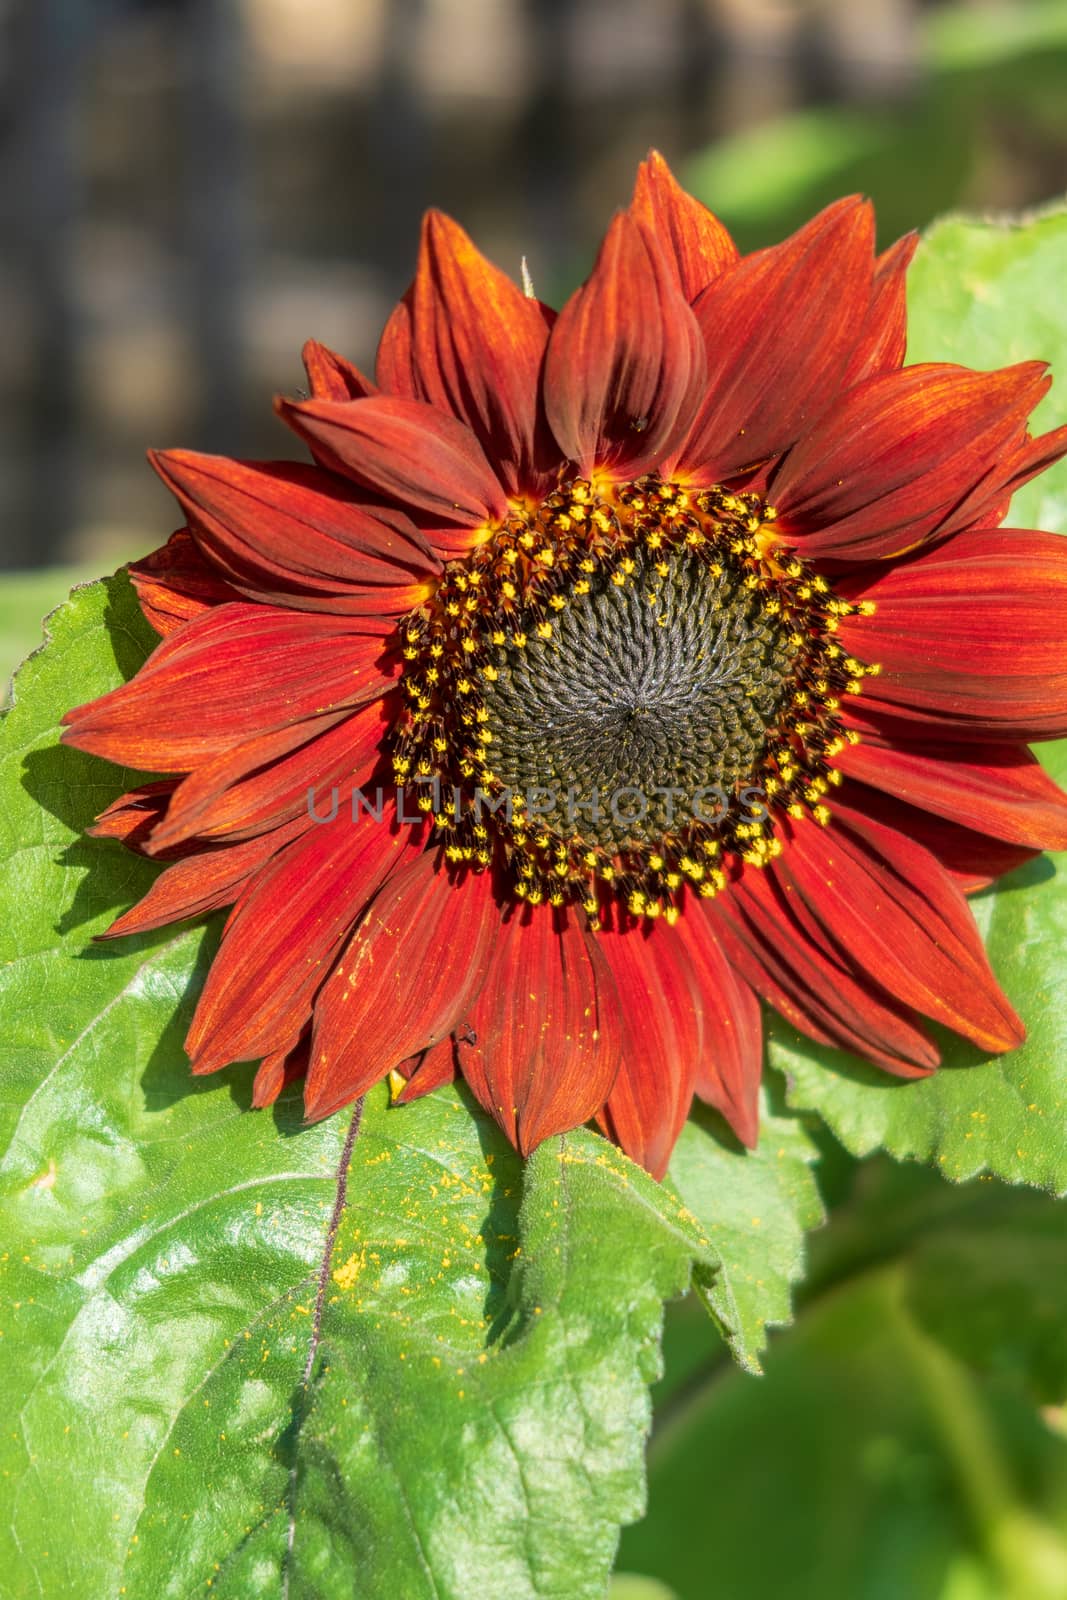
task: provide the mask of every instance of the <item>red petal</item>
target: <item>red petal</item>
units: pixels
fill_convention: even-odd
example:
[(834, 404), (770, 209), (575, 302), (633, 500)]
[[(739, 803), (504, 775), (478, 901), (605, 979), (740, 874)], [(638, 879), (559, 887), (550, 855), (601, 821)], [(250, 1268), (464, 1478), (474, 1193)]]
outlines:
[(284, 827), (241, 844), (202, 850), (177, 861), (159, 875), (145, 896), (131, 909), (117, 919), (100, 937), (109, 938), (144, 932), (175, 922), (201, 917), (221, 907), (233, 905), (251, 876), (273, 855), (312, 826), (307, 817), (298, 817)]
[(356, 826), (342, 813), (334, 822), (315, 827), (278, 854), (247, 885), (228, 920), (185, 1042), (196, 1073), (210, 1073), (233, 1061), (261, 1058), (296, 1036), (308, 1020), (314, 995), (327, 977), (341, 943), (371, 897), (419, 843), (409, 829), (400, 830), (365, 818)]
[(129, 849), (145, 855), (150, 853), (145, 847), (151, 833), (165, 815), (171, 798), (177, 786), (176, 778), (146, 784), (120, 796), (99, 814), (95, 821), (86, 831), (91, 837), (119, 839)]
[(1022, 1024), (996, 983), (966, 901), (933, 856), (920, 845), (837, 804), (830, 830), (808, 821), (790, 825), (787, 848), (771, 869), (786, 893), (795, 893), (827, 939), (898, 1000), (966, 1036), (981, 1048), (996, 1053), (1014, 1048), (1026, 1037)]
[(312, 398), (342, 401), (364, 398), (377, 392), (376, 385), (349, 361), (315, 340), (308, 340), (303, 347), (302, 356)]
[(603, 1102), (611, 1088), (618, 1065), (620, 1042), (617, 996), (597, 941), (579, 924), (573, 911), (559, 912), (543, 907), (515, 914), (498, 930), (496, 955), (484, 988), (456, 1036), (461, 1070), (472, 1092), (524, 1155), (546, 1138), (584, 1123)]
[[(539, 491), (559, 463), (559, 455), (538, 407), (540, 373), (553, 313), (522, 291), (480, 253), (460, 226), (439, 212), (429, 212), (424, 222), (417, 275), (401, 312), (407, 331), (396, 325), (380, 356), (394, 392), (425, 400), (467, 424), (479, 440), (509, 492)], [(408, 343), (401, 355), (401, 337)]]
[(415, 289), (412, 285), (387, 319), (379, 343), (376, 358), (376, 376), (378, 385), (383, 392), (411, 398), (420, 398), (414, 367), (412, 302)]
[(253, 599), (294, 607), (352, 614), (400, 615), (422, 603), (430, 592), (429, 582), (440, 570), (440, 563), (409, 519), (399, 512), (376, 512), (354, 502), (346, 483), (319, 469), (290, 463), (246, 463), (184, 451), (150, 452), (151, 464), (182, 505), (196, 539), (212, 562), (240, 592)]
[(729, 891), (708, 904), (706, 909), (730, 959), (748, 981), (782, 1016), (815, 1041), (858, 1053), (897, 1076), (912, 1078), (926, 1076), (939, 1062), (938, 1050), (911, 1013), (886, 993), (847, 956), (833, 951), (812, 926), (810, 919), (798, 920), (795, 896), (787, 896), (768, 871), (746, 870)]
[(565, 456), (575, 461), (584, 476), (607, 466), (628, 478), (651, 469), (686, 432), (704, 384), (704, 353), (695, 320), (678, 287), (675, 271), (668, 266), (653, 240), (624, 212), (611, 223), (589, 280), (568, 300), (551, 333), (545, 364), (544, 385), (546, 416)]
[(434, 545), (448, 555), (462, 555), (476, 542), (471, 533), (507, 516), (508, 504), (500, 483), (469, 427), (418, 400), (383, 395), (346, 404), (317, 399), (302, 403), (279, 399), (275, 404), (280, 415), (336, 470), (407, 507), (456, 523), (456, 528), (435, 538)]
[(725, 226), (704, 206), (680, 187), (661, 154), (654, 149), (639, 167), (630, 212), (632, 216), (658, 243), (668, 261), (674, 267), (683, 296), (691, 304), (709, 283), (738, 259), (738, 251)]
[(1016, 490), (1067, 454), (1067, 424), (1035, 439), (1027, 436), (1017, 448), (996, 461), (977, 486), (960, 504), (938, 529), (939, 534), (951, 533), (980, 523), (984, 526), (996, 526), (1008, 513), (1012, 496)]
[(500, 920), (490, 873), (469, 874), (455, 883), (440, 864), (439, 853), (425, 852), (393, 877), (371, 905), (316, 1001), (310, 1068), (304, 1096), (307, 1118), (317, 1121), (358, 1097), (400, 1062), (445, 1040), (482, 987)]
[(1067, 541), (1055, 534), (987, 528), (962, 533), (891, 567), (869, 569), (839, 585), (844, 597), (871, 599), (877, 608), (873, 616), (842, 619), (841, 642), (863, 660), (880, 664), (880, 676), (865, 681), (859, 709), (914, 722), (917, 736), (969, 741), (992, 739), (1016, 742), (1060, 737), (1067, 733), (1067, 661), (1063, 644), (1067, 620)]
[(268, 732), (316, 716), (327, 710), (361, 705), (384, 694), (397, 663), (383, 656), (382, 639), (353, 633), (350, 619), (233, 602), (206, 612), (161, 644), (134, 679), (102, 697), (65, 714), (64, 742), (141, 770), (184, 772), (222, 753), (254, 731)]
[(698, 1066), (704, 1050), (703, 997), (693, 975), (682, 931), (661, 923), (606, 929), (596, 936), (615, 979), (624, 1016), (625, 1042), (617, 1078), (603, 1108), (602, 1121), (608, 1134), (634, 1159), (658, 1179), (663, 1176), (691, 1104)]
[(882, 823), (920, 844), (934, 855), (964, 894), (970, 894), (1034, 859), (1040, 852), (996, 839), (915, 807), (851, 779), (840, 790), (840, 800), (853, 810)]
[(754, 1149), (758, 1138), (759, 1116), (759, 1091), (763, 1061), (762, 1017), (758, 998), (727, 957), (710, 919), (706, 916), (702, 900), (688, 910), (681, 927), (682, 940), (700, 999), (703, 1028), (703, 1048), (696, 1065), (695, 1093), (721, 1113), (743, 1144)]
[(871, 302), (862, 333), (849, 359), (841, 383), (843, 389), (880, 374), (899, 370), (905, 358), (907, 334), (906, 298), (906, 274), (918, 244), (918, 233), (912, 233), (902, 238), (878, 259), (875, 269)]
[(404, 1089), (394, 1096), (393, 1104), (408, 1104), (453, 1081), (456, 1075), (455, 1046), (453, 1038), (449, 1036), (425, 1052), (400, 1063), (397, 1070), (408, 1080)]
[(142, 611), (150, 625), (160, 636), (167, 637), (193, 618), (222, 603), (240, 599), (238, 592), (207, 562), (189, 531), (183, 528), (173, 534), (167, 544), (129, 566), (128, 572)]
[(264, 1058), (254, 1080), (252, 1101), (253, 1107), (262, 1108), (274, 1103), (287, 1085), (306, 1076), (308, 1064), (309, 1036), (306, 1030), (294, 1047), (277, 1051)]
[[(160, 823), (146, 853), (154, 856), (193, 835), (231, 840), (260, 834), (298, 816), (320, 822), (336, 809), (351, 812), (355, 791), (364, 791), (381, 762), (381, 745), (394, 707), (381, 700), (357, 713), (336, 713), (245, 740), (197, 768), (176, 789), (165, 820)], [(367, 805), (380, 809), (377, 791), (366, 794)]]
[(1021, 439), (1027, 416), (1049, 386), (1043, 363), (1031, 362), (985, 374), (949, 365), (920, 365), (875, 377), (849, 391), (791, 451), (774, 480), (770, 494), (778, 510), (781, 537), (797, 544), (803, 555), (855, 559), (881, 558), (910, 548), (937, 529), (998, 458)]
[(847, 746), (834, 760), (834, 765), (849, 775), (920, 808), (996, 838), (1033, 849), (1067, 850), (1067, 797), (1025, 746), (955, 746), (949, 751), (937, 746), (903, 746), (869, 735), (856, 746)]
[(872, 289), (874, 229), (870, 204), (853, 199), (838, 202), (782, 244), (744, 258), (714, 281), (693, 308), (707, 349), (708, 374), (706, 396), (678, 458), (679, 471), (704, 483), (716, 482), (789, 447), (827, 406), (838, 385), (869, 310)]

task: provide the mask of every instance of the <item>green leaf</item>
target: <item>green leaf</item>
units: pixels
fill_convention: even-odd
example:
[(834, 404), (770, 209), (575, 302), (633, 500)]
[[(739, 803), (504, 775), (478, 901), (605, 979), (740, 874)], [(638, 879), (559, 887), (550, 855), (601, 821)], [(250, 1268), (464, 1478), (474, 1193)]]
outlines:
[(804, 1274), (804, 1231), (820, 1226), (824, 1213), (812, 1167), (819, 1152), (797, 1119), (773, 1115), (764, 1107), (758, 1150), (739, 1154), (723, 1141), (721, 1120), (698, 1105), (685, 1126), (671, 1161), (670, 1180), (683, 1202), (706, 1231), (720, 1265), (710, 1281), (697, 1277), (698, 1290), (719, 1325), (738, 1363), (757, 1374), (768, 1327), (791, 1320), (790, 1286)]
[(0, 1442), (6, 1513), (0, 1537), (0, 1593), (153, 1599), (208, 1591), (237, 1600), (263, 1595), (512, 1600), (603, 1596), (621, 1522), (641, 1514), (649, 1384), (658, 1376), (662, 1300), (685, 1291), (694, 1265), (707, 1280), (717, 1258), (694, 1217), (597, 1135), (583, 1130), (545, 1145), (525, 1167), (462, 1092), (442, 1091), (408, 1108), (389, 1109), (383, 1089), (368, 1097), (358, 1138), (351, 1113), (307, 1129), (293, 1093), (268, 1114), (249, 1112), (250, 1068), (193, 1081), (180, 1045), (216, 936), (212, 928), (93, 946), (89, 938), (145, 887), (154, 869), (113, 845), (80, 839), (82, 827), (120, 787), (113, 769), (56, 744), (58, 712), (130, 674), (153, 644), (122, 578), (79, 591), (51, 621), (52, 642), (22, 669), (0, 756), (6, 918), (0, 931), (0, 1000), (9, 1035), (0, 1118), (4, 1304), (0, 1328), (10, 1420)]
[(74, 584), (96, 576), (99, 567), (92, 571), (75, 568), (56, 568), (26, 573), (6, 573), (0, 586), (0, 703), (6, 702), (8, 680), (15, 667), (42, 639), (42, 619), (61, 602)]
[[(1054, 385), (1035, 413), (1032, 432), (1050, 430), (1067, 422), (1067, 305), (1062, 291), (1067, 265), (1067, 211), (1059, 208), (1027, 221), (994, 223), (955, 217), (936, 224), (923, 239), (908, 276), (908, 362), (950, 361), (985, 369), (1027, 360), (1043, 360), (1052, 363)], [(1061, 461), (1016, 493), (1007, 521), (1009, 525), (1067, 531), (1067, 461)]]
[[(943, 1069), (925, 1081), (903, 1084), (842, 1054), (814, 1045), (777, 1019), (771, 1028), (770, 1060), (787, 1074), (789, 1105), (821, 1115), (850, 1152), (859, 1156), (881, 1147), (898, 1157), (935, 1162), (946, 1177), (958, 1180), (986, 1170), (1008, 1181), (1067, 1192), (1067, 878), (1067, 856), (1048, 856), (1010, 875), (973, 902), (994, 970), (1030, 1030), (1023, 1048), (986, 1061), (956, 1037), (945, 1036)], [(1037, 425), (1047, 429), (1067, 420), (1067, 305), (1061, 287), (1067, 267), (1067, 213), (1059, 212), (1021, 224), (1002, 225), (950, 219), (934, 228), (920, 247), (909, 282), (909, 360), (951, 360), (983, 368), (1032, 357), (1051, 360), (1062, 376), (1037, 413)], [(1016, 495), (1011, 515), (1019, 523), (1067, 531), (1067, 463), (1062, 462)], [(1059, 781), (1067, 779), (1067, 744), (1038, 747), (1038, 753)]]

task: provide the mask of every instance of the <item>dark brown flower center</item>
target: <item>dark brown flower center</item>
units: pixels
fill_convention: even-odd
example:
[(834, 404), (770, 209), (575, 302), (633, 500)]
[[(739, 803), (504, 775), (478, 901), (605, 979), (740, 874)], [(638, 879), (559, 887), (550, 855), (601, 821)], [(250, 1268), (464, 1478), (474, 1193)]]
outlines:
[(866, 669), (835, 641), (839, 618), (854, 609), (778, 539), (774, 512), (757, 497), (716, 488), (695, 491), (652, 477), (610, 488), (570, 479), (534, 511), (519, 511), (464, 561), (448, 565), (433, 600), (403, 623), (407, 712), (395, 735), (396, 780), (431, 814), (451, 859), (483, 867), (498, 861), (518, 898), (534, 903), (580, 900), (595, 920), (606, 894), (619, 896), (634, 914), (676, 916), (685, 889), (708, 896), (722, 886), (724, 858), (735, 854), (758, 866), (777, 852), (772, 816), (778, 808), (827, 820), (824, 797), (837, 776), (830, 762), (845, 741), (838, 716), (842, 693), (857, 693)]
[(685, 548), (658, 562), (648, 550), (636, 549), (628, 575), (617, 564), (600, 570), (589, 593), (562, 611), (550, 637), (494, 648), (490, 655), (498, 674), (485, 690), (494, 774), (510, 791), (523, 793), (554, 834), (580, 833), (592, 845), (615, 852), (656, 841), (723, 807), (759, 767), (767, 735), (787, 692), (793, 656), (780, 616), (766, 616), (760, 598), (735, 570), (715, 569)]

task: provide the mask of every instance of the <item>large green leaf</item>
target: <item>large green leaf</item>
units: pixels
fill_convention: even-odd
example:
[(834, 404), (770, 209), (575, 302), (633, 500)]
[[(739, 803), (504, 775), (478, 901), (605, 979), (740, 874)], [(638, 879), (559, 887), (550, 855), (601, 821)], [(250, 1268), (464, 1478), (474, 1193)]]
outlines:
[(658, 1375), (662, 1302), (697, 1278), (740, 1358), (754, 1365), (765, 1323), (787, 1317), (787, 1281), (800, 1264), (799, 1224), (818, 1220), (806, 1139), (785, 1118), (758, 1155), (743, 1153), (710, 1115), (686, 1135), (676, 1183), (689, 1208), (588, 1130), (549, 1143), (525, 1167), (462, 1091), (442, 1091), (409, 1108), (389, 1108), (384, 1090), (368, 1097), (357, 1138), (352, 1113), (307, 1129), (292, 1093), (270, 1113), (249, 1112), (250, 1069), (193, 1081), (180, 1045), (217, 934), (214, 927), (95, 945), (90, 938), (144, 889), (154, 869), (115, 846), (80, 838), (85, 823), (132, 777), (57, 744), (58, 713), (133, 672), (153, 643), (122, 578), (78, 591), (51, 621), (51, 641), (21, 672), (0, 758), (4, 851), (0, 997), (9, 1036), (0, 1119), (5, 1312), (0, 1328), (11, 1421), (0, 1446), (8, 1512), (0, 1537), (0, 1594), (148, 1600), (210, 1590), (240, 1600), (259, 1594), (446, 1599), (602, 1596), (621, 1523), (641, 1514), (649, 1383)]
[[(1050, 856), (1014, 873), (974, 903), (995, 972), (1029, 1027), (1027, 1044), (1006, 1056), (984, 1061), (960, 1040), (946, 1038), (943, 1070), (920, 1083), (902, 1084), (841, 1054), (814, 1045), (778, 1021), (772, 1028), (770, 1057), (788, 1075), (790, 1104), (822, 1115), (851, 1152), (861, 1155), (882, 1146), (896, 1156), (934, 1161), (949, 1178), (961, 1179), (981, 1171), (1059, 1192), (1067, 1190), (1067, 859)], [(952, 360), (983, 368), (1027, 358), (1049, 359), (1062, 375), (1037, 414), (1037, 425), (1048, 428), (1067, 420), (1067, 304), (1061, 290), (1067, 270), (1067, 213), (1057, 212), (1017, 226), (952, 220), (937, 225), (921, 245), (909, 283), (909, 360)], [(1067, 533), (1067, 463), (1061, 463), (1016, 495), (1011, 520)], [(1039, 746), (1039, 754), (1059, 781), (1067, 780), (1067, 746)]]

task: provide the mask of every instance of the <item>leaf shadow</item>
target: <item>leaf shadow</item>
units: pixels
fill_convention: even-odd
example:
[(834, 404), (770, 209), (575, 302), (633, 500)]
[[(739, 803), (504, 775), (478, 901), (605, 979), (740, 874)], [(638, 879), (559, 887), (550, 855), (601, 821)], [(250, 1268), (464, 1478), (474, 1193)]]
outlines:
[(999, 899), (1026, 890), (1030, 890), (1054, 878), (1058, 871), (1055, 861), (1046, 854), (1041, 854), (1026, 862), (1001, 878), (993, 885), (973, 897), (973, 904), (981, 904), (991, 898)]
[(688, 1120), (694, 1122), (715, 1143), (730, 1155), (744, 1158), (748, 1153), (746, 1147), (734, 1132), (722, 1114), (713, 1107), (698, 1099), (694, 1099), (688, 1114)]
[(485, 1341), (487, 1347), (503, 1340), (518, 1311), (516, 1264), (519, 1241), (519, 1216), (523, 1197), (525, 1164), (493, 1120), (485, 1112), (461, 1078), (457, 1077), (455, 1087), (465, 1113), (472, 1119), (484, 1160), (492, 1176), (487, 1208), (479, 1229), (484, 1243), (483, 1258), (489, 1281), (483, 1303), (483, 1315), (488, 1325)]
[[(28, 752), (23, 762), (22, 785), (35, 802), (62, 824), (65, 829), (82, 836), (98, 814), (126, 790), (141, 780), (141, 775), (113, 767), (105, 761), (58, 743)], [(57, 933), (65, 937), (100, 919), (105, 912), (124, 908), (143, 896), (161, 867), (125, 849), (118, 841), (79, 837), (58, 848), (54, 859), (59, 866), (79, 873), (71, 898), (54, 925)]]
[[(182, 1101), (219, 1091), (220, 1083), (227, 1088), (235, 1108), (241, 1111), (252, 1111), (252, 1083), (258, 1063), (236, 1063), (223, 1069), (222, 1074), (196, 1075), (192, 1073), (184, 1042), (196, 1004), (217, 950), (223, 919), (220, 913), (188, 928), (191, 933), (196, 925), (204, 929), (195, 957), (172, 1012), (155, 1042), (141, 1078), (145, 1109), (149, 1113), (162, 1113)], [(137, 946), (173, 942), (175, 935), (173, 926), (128, 942)], [(290, 1133), (300, 1131), (290, 1106), (288, 1127), (278, 1130)]]
[[(145, 780), (143, 775), (61, 743), (58, 736), (50, 743), (27, 751), (20, 782), (31, 798), (67, 831), (82, 836), (99, 813), (124, 792)], [(144, 894), (160, 868), (111, 841), (79, 837), (60, 848), (55, 859), (63, 867), (81, 872), (71, 901), (54, 926), (63, 937), (100, 918), (104, 912), (128, 905)], [(107, 594), (103, 622), (119, 676), (124, 682), (134, 675), (159, 640), (140, 614), (126, 571), (101, 580)], [(96, 960), (110, 953), (107, 946), (93, 946), (91, 954)]]

